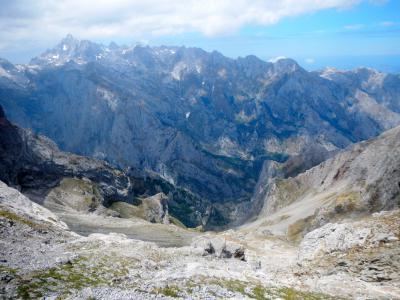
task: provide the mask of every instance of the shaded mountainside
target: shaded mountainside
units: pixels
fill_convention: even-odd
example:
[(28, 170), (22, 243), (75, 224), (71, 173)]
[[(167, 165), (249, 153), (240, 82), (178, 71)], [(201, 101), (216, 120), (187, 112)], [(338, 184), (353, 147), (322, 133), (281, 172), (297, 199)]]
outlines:
[[(143, 173), (132, 169), (124, 171), (114, 168), (104, 161), (98, 160), (60, 151), (53, 141), (43, 136), (34, 134), (31, 130), (22, 129), (9, 122), (0, 105), (0, 180), (11, 186), (17, 187), (21, 191), (35, 201), (55, 211), (95, 212), (102, 211), (108, 214), (119, 215), (114, 211), (107, 210), (106, 207), (115, 207), (116, 203), (126, 202), (130, 205), (126, 207), (135, 206), (140, 217), (155, 222), (162, 222), (165, 214), (174, 217), (190, 227), (203, 226), (217, 226), (221, 221), (207, 202), (182, 189), (176, 187), (154, 174)], [(155, 198), (149, 196), (160, 195)]]
[[(210, 53), (196, 48), (174, 47), (126, 47), (113, 44), (108, 46), (77, 40), (68, 35), (60, 44), (34, 59), (27, 65), (13, 65), (4, 60), (0, 61), (0, 102), (6, 109), (12, 121), (26, 128), (30, 128), (53, 139), (62, 150), (104, 159), (123, 168), (128, 167), (157, 174), (172, 185), (181, 187), (207, 203), (213, 203), (215, 217), (220, 225), (232, 221), (243, 222), (253, 210), (254, 204), (251, 199), (261, 173), (270, 160), (283, 162), (289, 157), (297, 157), (300, 171), (312, 166), (352, 143), (370, 138), (400, 123), (399, 106), (398, 75), (387, 75), (376, 72), (374, 84), (360, 73), (348, 73), (360, 81), (338, 80), (320, 73), (308, 72), (291, 59), (282, 59), (272, 63), (263, 61), (253, 56), (235, 59), (228, 58), (215, 51)], [(304, 150), (313, 156), (313, 160), (299, 160)], [(369, 88), (353, 88), (370, 81)]]
[(43, 136), (34, 134), (32, 131), (19, 128), (8, 121), (3, 110), (0, 105), (0, 180), (9, 185), (16, 186), (23, 191), (30, 189), (45, 189), (53, 187), (59, 184), (60, 180), (65, 177), (72, 177), (85, 178), (98, 183), (101, 193), (104, 198), (105, 204), (110, 201), (124, 200), (128, 202), (133, 198), (133, 189), (129, 178), (123, 172), (113, 168), (106, 163), (101, 161), (76, 155), (69, 153), (61, 152), (54, 142)]

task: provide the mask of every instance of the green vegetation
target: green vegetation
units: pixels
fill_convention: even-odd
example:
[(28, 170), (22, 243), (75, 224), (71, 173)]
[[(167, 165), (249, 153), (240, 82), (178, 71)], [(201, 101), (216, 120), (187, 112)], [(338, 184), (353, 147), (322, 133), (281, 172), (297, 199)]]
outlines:
[[(334, 297), (327, 295), (319, 293), (304, 292), (290, 288), (283, 288), (276, 290), (273, 295), (273, 297), (280, 297), (286, 300), (338, 300), (343, 298), (338, 297)], [(274, 299), (272, 298), (264, 298), (267, 299)]]
[(289, 241), (297, 242), (300, 241), (304, 234), (311, 225), (311, 224), (315, 217), (316, 216), (312, 215), (305, 218), (297, 220), (297, 221), (292, 224), (288, 226), (287, 235)]
[(145, 215), (142, 204), (141, 206), (136, 206), (132, 204), (120, 201), (117, 201), (110, 204), (109, 209), (113, 210), (119, 213), (122, 218), (131, 218), (135, 217), (143, 219), (145, 219)]
[(361, 201), (359, 193), (352, 191), (350, 192), (344, 193), (338, 196), (335, 201), (335, 212), (339, 214), (342, 213), (346, 213), (351, 212), (357, 209), (360, 205), (360, 201)]
[(14, 213), (10, 211), (0, 209), (0, 217), (6, 218), (6, 219), (20, 223), (28, 226), (34, 229), (43, 229), (45, 226), (43, 224), (39, 224), (29, 220), (30, 219), (25, 218)]
[(295, 181), (288, 179), (278, 179), (275, 181), (276, 183), (277, 198), (280, 200), (276, 202), (278, 203), (275, 209), (281, 208), (287, 206), (291, 204), (301, 197), (306, 192), (308, 187), (305, 185), (299, 186), (296, 181)]
[(96, 286), (105, 282), (100, 276), (99, 272), (93, 269), (86, 269), (83, 263), (84, 259), (81, 258), (53, 268), (33, 272), (29, 277), (22, 279), (20, 284), (18, 287), (18, 297), (24, 299), (29, 299), (41, 297), (46, 293), (51, 292), (61, 292), (64, 294), (68, 294), (71, 289), (81, 289), (88, 286)]
[(18, 298), (25, 299), (32, 299), (39, 298), (50, 293), (56, 293), (62, 296), (70, 294), (72, 290), (79, 290), (88, 287), (93, 287), (101, 285), (111, 286), (117, 284), (122, 277), (128, 275), (129, 271), (129, 267), (133, 262), (119, 258), (106, 256), (101, 258), (91, 259), (85, 257), (81, 257), (52, 268), (44, 270), (38, 270), (26, 275), (18, 276), (19, 282), (17, 292)]
[(9, 274), (16, 275), (18, 270), (16, 269), (11, 268), (3, 265), (0, 265), (0, 273), (4, 273)]
[(159, 294), (163, 294), (163, 295), (175, 298), (179, 297), (179, 289), (177, 286), (173, 286), (167, 285), (167, 286), (160, 288), (154, 290), (154, 293)]
[(187, 227), (178, 219), (172, 216), (169, 216), (169, 219), (171, 223), (177, 226), (182, 228), (187, 229)]
[(284, 287), (285, 288), (267, 288), (259, 284), (255, 285), (245, 282), (237, 280), (214, 280), (209, 283), (213, 284), (218, 285), (232, 292), (238, 293), (250, 298), (260, 300), (271, 300), (275, 299), (294, 300), (337, 300), (341, 298), (331, 296), (319, 293), (306, 292), (297, 290), (296, 289)]
[(56, 199), (64, 193), (75, 195), (81, 199), (80, 201), (68, 202), (66, 204), (79, 211), (94, 211), (102, 202), (102, 197), (98, 186), (94, 183), (82, 179), (74, 178), (63, 178), (57, 187), (52, 190), (53, 196)]
[(210, 228), (216, 227), (220, 227), (225, 225), (228, 224), (229, 220), (221, 213), (221, 211), (214, 207), (211, 211), (207, 225)]

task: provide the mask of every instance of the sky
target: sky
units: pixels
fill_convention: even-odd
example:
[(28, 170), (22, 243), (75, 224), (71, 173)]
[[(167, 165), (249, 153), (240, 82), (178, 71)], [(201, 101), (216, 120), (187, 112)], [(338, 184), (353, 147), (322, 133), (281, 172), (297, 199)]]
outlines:
[(112, 41), (122, 44), (131, 45), (137, 43), (153, 45), (181, 45), (199, 47), (209, 51), (216, 50), (227, 56), (235, 58), (239, 56), (255, 55), (265, 60), (280, 56), (294, 58), (307, 69), (318, 69), (328, 66), (346, 69), (362, 66), (373, 67), (383, 71), (400, 72), (400, 0), (201, 0), (57, 0), (0, 0), (0, 57), (7, 59), (14, 63), (24, 63), (55, 45), (69, 33), (79, 39), (86, 39), (107, 44)]

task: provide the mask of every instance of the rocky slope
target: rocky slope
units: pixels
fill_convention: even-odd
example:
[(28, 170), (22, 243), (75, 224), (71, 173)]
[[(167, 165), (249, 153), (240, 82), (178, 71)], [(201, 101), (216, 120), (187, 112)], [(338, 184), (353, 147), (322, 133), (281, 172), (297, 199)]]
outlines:
[[(372, 137), (400, 123), (399, 106), (398, 75), (388, 75), (373, 71), (361, 70), (343, 76), (305, 71), (293, 60), (285, 59), (272, 63), (262, 61), (253, 56), (233, 60), (215, 52), (209, 53), (200, 49), (179, 47), (127, 47), (114, 45), (105, 46), (86, 41), (79, 41), (68, 35), (60, 44), (34, 59), (27, 65), (15, 66), (4, 60), (0, 61), (0, 102), (9, 113), (11, 120), (24, 127), (30, 128), (51, 138), (64, 150), (105, 159), (120, 166), (155, 172), (171, 184), (186, 189), (207, 203), (215, 204), (210, 211), (215, 227), (232, 221), (243, 222), (253, 210), (254, 205), (250, 200), (266, 161), (283, 161), (288, 157), (301, 155), (305, 149), (314, 156), (315, 160), (307, 161), (307, 166), (299, 166), (302, 170), (320, 162), (335, 151), (355, 142)], [(313, 154), (323, 152), (321, 157)]]
[(355, 219), (370, 215), (375, 212), (400, 208), (400, 126), (383, 133), (378, 137), (355, 145), (320, 164), (294, 177), (289, 176), (293, 165), (289, 161), (283, 164), (270, 164), (263, 181), (264, 185), (260, 183), (259, 196), (257, 201), (263, 201), (264, 205), (257, 222), (265, 222), (266, 217), (274, 225), (268, 226), (274, 233), (287, 234), (295, 240), (301, 238), (304, 234), (329, 222), (342, 220), (348, 218)]
[(65, 177), (76, 177), (80, 179), (85, 178), (90, 182), (92, 181), (97, 183), (102, 199), (103, 204), (113, 200), (124, 200), (128, 202), (133, 202), (133, 192), (129, 177), (122, 172), (101, 161), (88, 158), (60, 151), (54, 143), (46, 137), (34, 134), (32, 131), (22, 129), (10, 123), (6, 117), (1, 105), (0, 107), (0, 179), (10, 185), (16, 186), (23, 191), (29, 192), (30, 188), (38, 191), (42, 190), (45, 194), (48, 189), (58, 185), (61, 180)]
[(297, 161), (288, 161), (282, 164), (271, 163), (264, 172), (265, 178), (259, 182), (259, 201), (264, 201), (262, 211), (253, 222), (241, 226), (239, 230), (241, 241), (257, 249), (264, 247), (261, 241), (266, 239), (290, 241), (293, 245), (298, 245), (296, 262), (302, 268), (298, 277), (306, 277), (319, 274), (320, 278), (337, 274), (345, 274), (356, 277), (359, 282), (372, 282), (396, 293), (386, 297), (397, 299), (398, 295), (400, 266), (399, 262), (400, 240), (400, 217), (399, 213), (400, 199), (400, 127), (396, 127), (375, 138), (352, 146), (320, 164), (294, 177), (290, 176)]
[[(60, 214), (65, 218), (70, 219), (70, 214), (87, 213), (121, 216), (125, 218), (138, 217), (157, 223), (181, 220), (185, 225), (190, 227), (205, 226), (214, 222), (206, 201), (197, 198), (187, 191), (175, 187), (161, 178), (156, 176), (131, 169), (124, 171), (114, 168), (104, 161), (98, 160), (60, 151), (54, 142), (43, 136), (35, 134), (30, 130), (21, 129), (8, 121), (3, 110), (0, 105), (0, 180), (9, 185), (17, 188), (31, 199)], [(82, 215), (82, 223), (87, 215)]]
[(398, 258), (400, 249), (399, 235), (400, 178), (400, 127), (396, 127), (375, 138), (352, 146), (320, 164), (294, 177), (290, 176), (296, 161), (288, 161), (283, 164), (270, 164), (263, 179), (259, 184), (259, 201), (264, 201), (262, 210), (255, 221), (241, 227), (243, 238), (248, 243), (263, 238), (278, 238), (290, 241), (300, 247), (297, 251), (297, 263), (308, 270), (300, 276), (307, 276), (320, 272), (326, 275), (330, 274), (345, 273), (353, 275), (363, 282), (373, 282), (398, 288), (400, 281), (398, 276), (400, 267)]

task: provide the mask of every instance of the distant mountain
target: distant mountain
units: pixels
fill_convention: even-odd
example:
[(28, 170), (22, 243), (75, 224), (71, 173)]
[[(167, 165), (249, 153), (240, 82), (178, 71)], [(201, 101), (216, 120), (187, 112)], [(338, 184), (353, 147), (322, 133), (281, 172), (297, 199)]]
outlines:
[[(171, 184), (185, 189), (212, 204), (214, 226), (223, 225), (232, 221), (240, 223), (256, 211), (252, 197), (261, 173), (269, 161), (283, 161), (297, 156), (297, 173), (318, 163), (350, 144), (373, 137), (385, 130), (400, 124), (400, 77), (367, 69), (344, 72), (330, 69), (322, 72), (307, 72), (291, 59), (281, 59), (273, 63), (263, 61), (254, 56), (230, 59), (215, 51), (210, 53), (196, 48), (175, 47), (121, 46), (114, 44), (106, 46), (86, 41), (80, 41), (69, 35), (54, 48), (35, 58), (27, 65), (14, 66), (3, 59), (0, 63), (0, 102), (9, 113), (11, 120), (24, 127), (28, 127), (53, 139), (64, 150), (104, 159), (116, 165), (155, 172)], [(314, 156), (311, 166), (304, 153)]]

